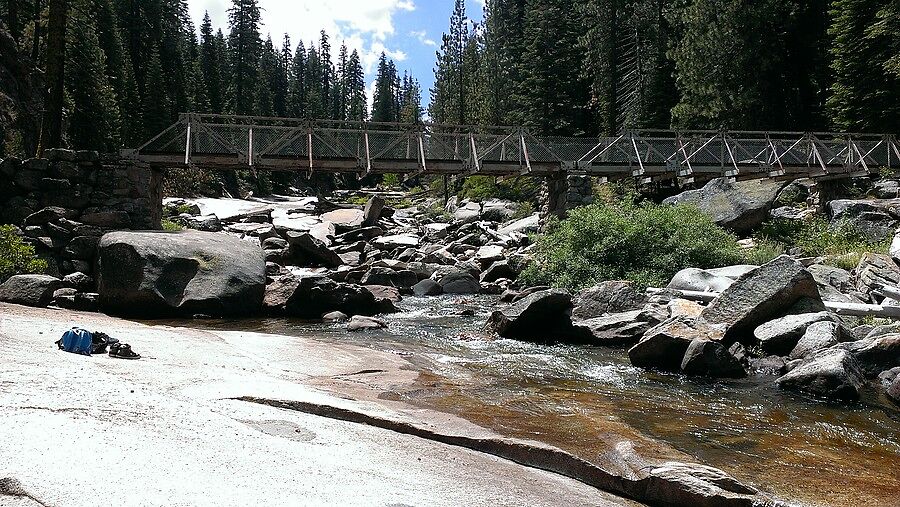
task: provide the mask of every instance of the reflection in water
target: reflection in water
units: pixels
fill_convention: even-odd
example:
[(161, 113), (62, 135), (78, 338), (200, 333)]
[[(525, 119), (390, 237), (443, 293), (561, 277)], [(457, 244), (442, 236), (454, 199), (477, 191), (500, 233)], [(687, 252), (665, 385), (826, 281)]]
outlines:
[[(402, 354), (422, 371), (419, 389), (402, 394), (408, 401), (452, 412), (508, 435), (545, 441), (590, 459), (604, 450), (603, 434), (608, 425), (623, 423), (784, 498), (817, 505), (900, 505), (900, 416), (875, 406), (836, 406), (778, 391), (770, 377), (714, 381), (646, 371), (631, 367), (622, 349), (536, 345), (508, 340), (495, 340), (481, 329), (495, 300), (487, 297), (444, 297), (423, 299), (409, 298), (400, 303), (406, 312), (388, 317), (388, 330), (365, 333), (347, 333), (341, 325), (312, 324), (280, 319), (202, 322), (193, 325), (284, 334), (359, 345)], [(457, 316), (465, 308), (476, 309), (476, 317)]]

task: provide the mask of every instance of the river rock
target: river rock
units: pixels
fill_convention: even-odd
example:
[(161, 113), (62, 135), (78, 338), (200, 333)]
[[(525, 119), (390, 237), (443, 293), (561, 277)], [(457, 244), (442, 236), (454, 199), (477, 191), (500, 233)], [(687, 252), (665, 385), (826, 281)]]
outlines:
[(802, 359), (817, 351), (829, 348), (841, 342), (842, 330), (838, 323), (830, 321), (819, 321), (811, 324), (807, 327), (804, 333), (788, 356), (789, 359)]
[(849, 350), (859, 364), (866, 377), (873, 378), (883, 371), (900, 366), (900, 334), (887, 334), (864, 339), (860, 341), (842, 344), (839, 347)]
[(79, 291), (88, 291), (94, 288), (94, 279), (82, 272), (74, 272), (67, 275), (62, 279), (64, 286), (73, 288)]
[(443, 294), (443, 290), (439, 284), (433, 280), (429, 279), (423, 279), (412, 287), (413, 293), (416, 297), (435, 296)]
[(579, 292), (574, 299), (573, 319), (588, 319), (602, 316), (606, 314), (625, 312), (642, 308), (647, 300), (646, 295), (637, 291), (631, 281), (605, 281)]
[(349, 319), (347, 326), (347, 331), (354, 332), (386, 328), (388, 326), (382, 321), (371, 317), (359, 315), (355, 315)]
[(900, 373), (894, 377), (892, 382), (885, 392), (888, 398), (892, 400), (896, 404), (900, 405)]
[(728, 327), (727, 335), (730, 341), (739, 341), (744, 335), (752, 332), (757, 326), (785, 314), (802, 299), (808, 300), (811, 306), (824, 311), (817, 285), (811, 274), (799, 263), (788, 256), (783, 255), (742, 276), (710, 303), (700, 316), (711, 324), (724, 324)]
[(370, 285), (364, 284), (363, 287), (372, 293), (379, 305), (389, 303), (396, 303), (402, 300), (399, 290), (395, 287), (391, 286), (377, 285)]
[(637, 344), (632, 347), (628, 352), (629, 359), (634, 366), (649, 368), (655, 368), (666, 371), (676, 371), (680, 370), (683, 359), (691, 342), (695, 340), (718, 341), (722, 339), (725, 333), (725, 325), (710, 325), (702, 320), (683, 317), (668, 320), (648, 330)]
[(117, 314), (152, 317), (167, 315), (185, 315), (239, 316), (256, 313), (261, 306), (265, 284), (265, 257), (258, 243), (241, 240), (229, 235), (186, 230), (180, 233), (120, 231), (107, 234), (102, 237), (98, 250), (99, 265), (98, 284), (102, 307), (106, 310)]
[(269, 314), (311, 319), (317, 319), (329, 312), (340, 311), (348, 315), (375, 315), (381, 313), (391, 313), (397, 310), (391, 303), (379, 302), (369, 290), (361, 286), (337, 282), (323, 276), (314, 276), (298, 277), (290, 275), (278, 278), (266, 287), (264, 302), (264, 308)]
[(516, 213), (517, 204), (510, 201), (498, 199), (489, 199), (482, 202), (481, 219), (494, 222), (504, 222), (510, 220)]
[(833, 320), (829, 312), (816, 312), (794, 315), (790, 315), (770, 321), (757, 327), (754, 331), (754, 336), (759, 343), (762, 350), (768, 354), (787, 355), (795, 347), (810, 325), (819, 322)]
[(483, 283), (491, 283), (501, 279), (514, 280), (517, 278), (518, 274), (516, 270), (505, 260), (494, 262), (481, 274), (480, 281)]
[(772, 503), (764, 500), (756, 489), (740, 482), (721, 470), (701, 464), (674, 462), (667, 462), (650, 468), (645, 492), (641, 499), (651, 505), (706, 507), (746, 507), (767, 505)]
[(727, 289), (735, 280), (724, 276), (718, 276), (711, 272), (706, 270), (694, 268), (687, 268), (676, 273), (667, 286), (668, 289), (708, 292), (721, 292)]
[(640, 338), (650, 327), (649, 323), (640, 320), (641, 309), (627, 312), (615, 313), (589, 319), (576, 321), (573, 325), (578, 329), (593, 337), (592, 344), (610, 346), (631, 345), (637, 342)]
[(727, 348), (717, 341), (694, 339), (688, 346), (681, 363), (681, 371), (686, 374), (723, 378), (736, 378), (745, 376), (746, 372), (738, 359), (731, 354)]
[(464, 201), (453, 213), (454, 222), (466, 223), (473, 222), (479, 219), (481, 212), (481, 206), (479, 203), (470, 201)]
[(487, 322), (488, 326), (503, 338), (518, 339), (543, 343), (550, 343), (562, 341), (585, 341), (584, 331), (575, 329), (571, 322), (572, 296), (566, 290), (550, 289), (533, 293), (504, 309), (494, 311)]
[(842, 400), (855, 400), (859, 398), (859, 391), (864, 382), (863, 375), (856, 360), (847, 350), (835, 347), (819, 351), (809, 356), (799, 365), (775, 381), (781, 389), (797, 390), (828, 398)]
[(0, 286), (0, 301), (8, 303), (18, 304), (35, 307), (47, 307), (53, 300), (54, 292), (64, 286), (63, 281), (53, 276), (36, 274), (13, 275)]
[(762, 179), (739, 182), (732, 182), (725, 178), (717, 178), (712, 180), (699, 190), (690, 190), (664, 200), (664, 204), (693, 204), (708, 215), (719, 225), (741, 232), (746, 232), (756, 227), (766, 220), (779, 192), (784, 184), (773, 180)]
[(290, 256), (298, 260), (304, 265), (319, 265), (332, 268), (340, 266), (344, 263), (340, 256), (311, 234), (292, 231), (286, 231), (285, 236), (290, 246)]
[(360, 283), (363, 285), (379, 285), (403, 288), (411, 287), (419, 281), (417, 275), (410, 270), (402, 270), (396, 271), (388, 267), (374, 266), (367, 271), (362, 277)]
[(539, 213), (535, 213), (527, 217), (508, 223), (497, 230), (497, 233), (506, 236), (508, 236), (514, 233), (526, 234), (538, 231), (540, 224), (540, 217)]
[(338, 209), (320, 215), (321, 220), (333, 223), (338, 230), (345, 231), (352, 229), (362, 227), (365, 217), (363, 211), (358, 209)]
[(389, 250), (404, 247), (410, 247), (414, 248), (419, 246), (420, 242), (420, 238), (418, 236), (411, 234), (399, 234), (395, 235), (385, 236), (375, 239), (374, 243), (377, 247)]
[(855, 270), (857, 277), (857, 282), (856, 286), (858, 291), (864, 294), (868, 294), (882, 285), (896, 286), (900, 285), (900, 268), (889, 255), (867, 252), (861, 258)]
[(342, 312), (338, 311), (334, 311), (324, 314), (322, 317), (323, 322), (330, 323), (343, 322), (349, 320), (349, 316)]
[(473, 276), (470, 272), (460, 268), (452, 268), (437, 272), (433, 275), (434, 279), (440, 286), (443, 293), (450, 294), (476, 294), (480, 292), (480, 284), (477, 278)]
[(367, 227), (376, 225), (381, 216), (383, 210), (385, 206), (385, 201), (381, 196), (373, 195), (367, 202), (363, 211), (363, 226)]

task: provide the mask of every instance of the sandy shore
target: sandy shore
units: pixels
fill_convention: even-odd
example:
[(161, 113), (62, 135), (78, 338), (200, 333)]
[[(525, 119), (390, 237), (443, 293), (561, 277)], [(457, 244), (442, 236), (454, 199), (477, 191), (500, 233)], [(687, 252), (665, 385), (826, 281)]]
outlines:
[[(356, 347), (330, 345), (294, 337), (237, 332), (209, 332), (162, 326), (148, 326), (103, 315), (0, 305), (0, 505), (391, 505), (636, 505), (569, 478), (520, 465), (490, 455), (384, 429), (235, 399), (245, 397), (287, 400), (345, 408), (427, 426), (436, 425), (478, 435), (489, 432), (452, 416), (378, 400), (378, 394), (413, 381), (415, 375), (399, 357)], [(104, 355), (86, 357), (57, 351), (53, 342), (71, 325), (102, 330), (130, 344), (145, 357), (137, 361), (116, 360)]]

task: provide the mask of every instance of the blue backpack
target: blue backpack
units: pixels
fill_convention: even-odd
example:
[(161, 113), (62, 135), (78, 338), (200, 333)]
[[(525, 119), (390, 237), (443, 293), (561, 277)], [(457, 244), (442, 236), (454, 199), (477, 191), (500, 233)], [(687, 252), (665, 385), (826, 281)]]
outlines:
[(91, 332), (75, 327), (70, 330), (65, 332), (60, 340), (56, 342), (60, 349), (68, 352), (90, 356), (92, 351), (92, 346), (93, 336)]

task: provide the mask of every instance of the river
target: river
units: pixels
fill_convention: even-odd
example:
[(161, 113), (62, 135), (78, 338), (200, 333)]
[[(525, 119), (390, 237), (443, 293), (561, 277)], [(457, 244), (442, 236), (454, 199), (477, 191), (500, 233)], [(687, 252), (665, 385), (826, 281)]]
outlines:
[[(443, 298), (405, 298), (399, 305), (405, 311), (385, 318), (389, 325), (386, 330), (349, 334), (342, 324), (329, 325), (280, 319), (193, 321), (187, 325), (216, 329), (235, 329), (297, 336), (330, 342), (354, 344), (403, 355), (420, 373), (418, 387), (400, 393), (385, 393), (404, 401), (453, 413), (506, 435), (545, 441), (590, 460), (609, 448), (604, 438), (626, 426), (789, 501), (805, 505), (900, 506), (900, 412), (881, 407), (869, 399), (854, 405), (838, 405), (783, 392), (774, 385), (774, 377), (756, 376), (735, 380), (713, 380), (647, 371), (631, 366), (623, 349), (561, 345), (551, 346), (496, 339), (481, 329), (497, 299), (489, 296)], [(465, 310), (474, 311), (474, 315), (460, 315)]]

